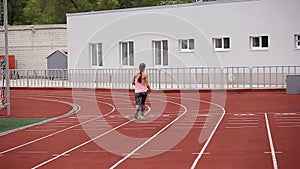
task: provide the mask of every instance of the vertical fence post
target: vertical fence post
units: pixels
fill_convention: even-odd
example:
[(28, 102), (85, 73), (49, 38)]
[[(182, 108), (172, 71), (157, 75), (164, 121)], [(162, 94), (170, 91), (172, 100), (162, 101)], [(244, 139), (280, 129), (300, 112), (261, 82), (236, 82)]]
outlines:
[(252, 90), (253, 86), (252, 87), (253, 83), (252, 78), (253, 78), (252, 73), (253, 73), (252, 68), (254, 67), (251, 67), (250, 70), (250, 87)]
[(61, 71), (61, 76), (62, 84), (62, 88), (64, 88), (65, 87), (64, 82), (66, 77), (65, 73), (63, 69), (59, 70)]
[(220, 69), (220, 82), (221, 84), (220, 85), (221, 89), (225, 89), (225, 79), (224, 81), (225, 75), (224, 70), (225, 68), (224, 67)]
[(158, 79), (158, 89), (161, 90), (161, 69), (158, 69), (158, 76), (159, 74)]
[(26, 79), (27, 87), (29, 87), (29, 74), (27, 69), (26, 71)]
[(96, 87), (96, 90), (99, 86), (98, 85), (99, 77), (98, 79), (99, 74), (98, 76), (99, 69), (96, 69), (95, 77), (96, 75), (95, 79)]
[(131, 74), (131, 69), (128, 69), (128, 83), (127, 81), (128, 85), (128, 89), (130, 89), (131, 83), (130, 84)]
[(190, 73), (189, 77), (190, 89), (192, 88), (192, 69), (191, 68), (187, 68), (189, 69), (189, 75)]

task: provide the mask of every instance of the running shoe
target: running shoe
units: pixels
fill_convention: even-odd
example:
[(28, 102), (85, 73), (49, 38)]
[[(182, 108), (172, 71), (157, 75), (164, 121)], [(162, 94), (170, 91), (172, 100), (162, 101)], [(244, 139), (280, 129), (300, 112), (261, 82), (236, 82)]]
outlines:
[(134, 118), (137, 119), (138, 119), (138, 115), (139, 114), (135, 113)]

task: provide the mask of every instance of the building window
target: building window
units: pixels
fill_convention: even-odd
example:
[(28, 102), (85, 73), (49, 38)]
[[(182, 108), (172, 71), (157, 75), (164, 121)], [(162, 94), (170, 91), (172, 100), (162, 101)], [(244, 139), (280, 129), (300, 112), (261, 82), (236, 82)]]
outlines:
[(102, 50), (102, 43), (90, 43), (90, 55), (92, 63), (92, 66), (103, 66)]
[(134, 66), (134, 42), (132, 41), (128, 41), (130, 42), (122, 42), (120, 43), (121, 57), (122, 66)]
[(257, 50), (262, 49), (268, 49), (269, 47), (269, 43), (268, 36), (251, 36), (250, 39), (250, 48), (254, 50), (259, 49)]
[(213, 38), (214, 50), (217, 51), (226, 51), (230, 50), (230, 38), (228, 37), (223, 37), (219, 38)]
[(295, 37), (295, 47), (296, 49), (300, 49), (300, 35), (298, 34), (296, 34)]
[(181, 39), (183, 40), (179, 40), (180, 51), (185, 52), (195, 51), (194, 50), (194, 45), (195, 47), (194, 43), (194, 39)]
[(163, 40), (161, 41), (153, 41), (154, 59), (156, 67), (157, 66), (161, 65), (162, 66), (167, 66), (168, 64), (168, 42), (167, 40)]

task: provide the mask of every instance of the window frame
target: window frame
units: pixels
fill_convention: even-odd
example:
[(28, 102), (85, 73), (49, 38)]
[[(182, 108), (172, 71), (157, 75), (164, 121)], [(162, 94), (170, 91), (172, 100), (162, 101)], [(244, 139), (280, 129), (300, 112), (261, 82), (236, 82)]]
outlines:
[[(222, 51), (230, 51), (231, 49), (231, 40), (230, 36), (224, 36), (220, 37), (214, 37), (213, 40), (213, 50), (217, 52)], [(228, 44), (229, 46), (228, 48), (226, 47), (225, 49), (225, 39), (228, 39), (229, 40)], [(217, 41), (220, 41), (221, 42), (221, 46), (220, 47), (216, 47)]]
[(295, 46), (294, 45), (295, 49), (300, 49), (300, 34), (295, 34), (294, 37), (294, 44)]
[[(179, 51), (182, 52), (194, 52), (195, 50), (195, 40), (194, 38), (191, 38), (187, 39), (179, 39)], [(186, 47), (187, 48), (183, 49), (183, 43), (181, 42), (186, 41)], [(193, 41), (193, 48), (191, 48), (191, 41)]]
[[(169, 66), (169, 47), (168, 40), (166, 39), (162, 39), (164, 40), (152, 40), (152, 48), (154, 60), (154, 66), (157, 67), (165, 67)], [(160, 59), (160, 64), (157, 64), (157, 58), (156, 53), (159, 52), (158, 55), (159, 53)], [(157, 52), (156, 46), (157, 44), (155, 43), (161, 43), (159, 44), (160, 46), (160, 47)], [(163, 45), (166, 43), (166, 46)], [(164, 49), (166, 48), (167, 50)], [(166, 64), (164, 63), (167, 62)]]
[[(128, 40), (130, 41), (125, 41), (119, 42), (120, 54), (120, 63), (122, 67), (134, 67), (134, 61), (135, 63), (134, 56), (134, 52), (135, 54), (134, 50), (135, 46), (134, 48), (134, 41), (132, 40)], [(127, 60), (127, 64), (124, 64), (123, 53), (123, 46), (126, 45), (126, 50)], [(131, 45), (129, 44), (132, 44), (132, 53), (130, 52), (131, 50)]]
[[(259, 50), (269, 50), (270, 44), (269, 36), (267, 35), (252, 35), (254, 36), (249, 36), (250, 46), (250, 50), (254, 50), (252, 51)], [(264, 47), (263, 44), (264, 44), (263, 41), (263, 37), (267, 37), (267, 47)], [(256, 39), (257, 37), (259, 41), (257, 42), (259, 43), (258, 46), (253, 46), (254, 44), (254, 38)]]
[[(90, 63), (92, 68), (99, 68), (103, 67), (104, 62), (103, 59), (103, 43), (99, 42), (92, 42), (90, 43), (89, 44), (89, 51)], [(96, 47), (96, 64), (94, 64), (94, 52), (93, 48), (94, 44)], [(99, 61), (100, 60), (102, 61)]]

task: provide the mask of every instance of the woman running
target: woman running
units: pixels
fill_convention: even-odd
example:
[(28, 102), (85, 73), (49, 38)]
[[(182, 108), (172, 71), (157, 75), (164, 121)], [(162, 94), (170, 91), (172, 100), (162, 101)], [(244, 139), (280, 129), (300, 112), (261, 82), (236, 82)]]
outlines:
[(149, 93), (151, 89), (150, 88), (148, 81), (148, 75), (144, 72), (146, 67), (147, 66), (143, 63), (142, 62), (139, 66), (139, 73), (136, 73), (132, 81), (132, 84), (135, 85), (135, 95), (136, 107), (136, 111), (134, 115), (134, 118), (137, 119), (139, 110), (141, 109), (141, 115), (140, 119), (145, 121), (144, 114), (145, 107), (145, 103), (147, 96), (149, 90)]

